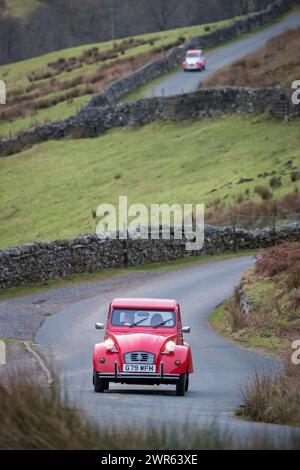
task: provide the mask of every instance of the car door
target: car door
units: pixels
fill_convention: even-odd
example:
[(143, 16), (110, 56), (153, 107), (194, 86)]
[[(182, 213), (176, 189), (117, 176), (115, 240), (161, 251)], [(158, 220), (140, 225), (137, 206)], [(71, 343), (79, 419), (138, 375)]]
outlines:
[(178, 344), (182, 345), (184, 341), (183, 340), (182, 326), (181, 313), (179, 304), (177, 304), (177, 318), (178, 336)]

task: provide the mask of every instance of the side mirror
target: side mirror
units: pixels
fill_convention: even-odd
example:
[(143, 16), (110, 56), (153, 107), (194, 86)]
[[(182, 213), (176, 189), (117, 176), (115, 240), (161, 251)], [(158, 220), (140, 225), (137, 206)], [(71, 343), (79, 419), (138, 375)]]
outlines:
[(183, 334), (184, 333), (190, 333), (191, 332), (191, 328), (188, 326), (184, 327), (182, 329)]
[(95, 323), (95, 329), (100, 330), (105, 328), (105, 325), (102, 323), (97, 323), (99, 322)]

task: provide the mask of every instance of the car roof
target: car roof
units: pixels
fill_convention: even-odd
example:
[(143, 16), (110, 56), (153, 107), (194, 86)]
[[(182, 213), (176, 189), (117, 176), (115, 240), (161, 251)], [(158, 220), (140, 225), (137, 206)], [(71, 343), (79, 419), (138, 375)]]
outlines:
[(142, 298), (115, 298), (112, 302), (112, 308), (131, 308), (154, 309), (170, 309), (174, 310), (177, 305), (177, 301), (174, 299), (164, 299)]
[(202, 50), (198, 49), (195, 49), (191, 50), (187, 50), (186, 54), (187, 53), (188, 54), (189, 53), (193, 53), (197, 52), (198, 53), (202, 53)]

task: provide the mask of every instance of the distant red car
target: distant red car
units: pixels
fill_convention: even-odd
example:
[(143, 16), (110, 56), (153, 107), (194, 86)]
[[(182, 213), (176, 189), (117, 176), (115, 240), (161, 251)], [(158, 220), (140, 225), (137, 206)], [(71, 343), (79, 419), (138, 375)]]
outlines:
[(194, 49), (196, 50), (188, 50), (185, 57), (184, 61), (182, 65), (184, 71), (190, 71), (192, 70), (201, 71), (205, 70), (206, 64), (206, 58), (203, 54), (202, 50)]
[[(172, 384), (176, 385), (176, 394), (183, 397), (189, 386), (189, 375), (194, 371), (190, 346), (184, 341), (183, 334), (191, 332), (189, 327), (182, 327), (180, 308), (177, 300), (155, 299), (133, 299), (115, 299), (110, 305), (109, 309), (104, 342), (95, 345), (93, 355), (93, 383), (95, 392), (103, 392), (109, 388), (109, 382), (128, 384)], [(96, 323), (96, 329), (104, 329), (105, 325), (101, 323)]]

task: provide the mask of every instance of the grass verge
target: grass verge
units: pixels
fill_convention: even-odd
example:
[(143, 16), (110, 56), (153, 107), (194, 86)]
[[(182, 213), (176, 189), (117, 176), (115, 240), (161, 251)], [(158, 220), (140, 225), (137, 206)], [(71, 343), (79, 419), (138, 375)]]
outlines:
[(254, 379), (242, 389), (243, 401), (243, 406), (236, 411), (237, 415), (243, 418), (263, 422), (278, 424), (282, 424), (300, 427), (300, 392), (299, 388), (300, 378), (300, 365), (293, 364), (291, 360), (291, 354), (286, 356), (283, 369), (276, 376), (255, 374)]
[(256, 374), (249, 384), (242, 388), (243, 404), (236, 412), (238, 416), (248, 419), (264, 422), (300, 426), (300, 375), (299, 352), (295, 351), (296, 359), (292, 351), (299, 345), (300, 335), (300, 242), (282, 244), (259, 254), (255, 267), (249, 271), (242, 279), (240, 286), (235, 291), (234, 296), (217, 308), (210, 317), (210, 322), (214, 329), (227, 338), (241, 346), (257, 349), (265, 353), (275, 355), (282, 359), (283, 367), (275, 374)]
[[(181, 428), (171, 429), (166, 425), (152, 425), (150, 421), (148, 428), (140, 428), (129, 424), (123, 427), (109, 426), (102, 424), (98, 426), (90, 421), (79, 411), (75, 409), (66, 394), (61, 394), (58, 381), (52, 387), (42, 388), (31, 373), (26, 374), (23, 369), (22, 373), (10, 374), (9, 378), (0, 384), (0, 450), (130, 450), (134, 449), (148, 450), (235, 449), (269, 449), (276, 448), (275, 442), (268, 433), (258, 433), (250, 439), (241, 437), (228, 432), (221, 431), (217, 426), (207, 426), (202, 428), (186, 424)], [(291, 435), (283, 447), (296, 449), (299, 445), (299, 438)]]
[(221, 334), (243, 346), (262, 349), (269, 354), (280, 354), (290, 348), (293, 341), (300, 338), (300, 242), (284, 243), (278, 246), (260, 253), (254, 268), (249, 270), (242, 278), (240, 286), (236, 288), (234, 296), (218, 307), (210, 317), (210, 324)]

